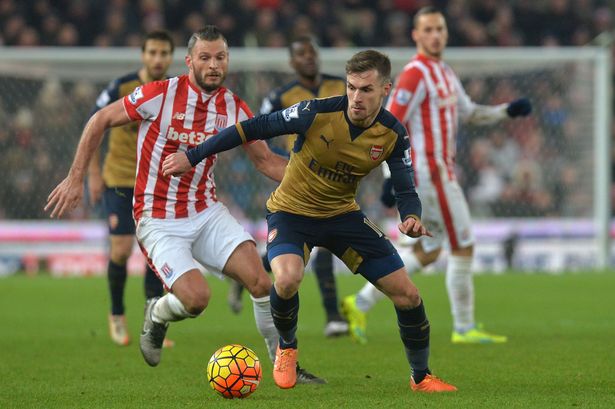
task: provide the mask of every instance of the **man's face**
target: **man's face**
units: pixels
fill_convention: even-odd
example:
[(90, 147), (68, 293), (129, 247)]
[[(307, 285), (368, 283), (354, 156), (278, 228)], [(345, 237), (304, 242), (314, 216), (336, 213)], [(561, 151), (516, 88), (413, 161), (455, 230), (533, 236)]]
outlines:
[(412, 32), (412, 37), (416, 44), (419, 52), (428, 56), (433, 57), (440, 58), (448, 40), (448, 33), (446, 23), (442, 14), (438, 13), (432, 13), (419, 16), (417, 22), (417, 23)]
[[(382, 106), (384, 97), (389, 93), (391, 86), (390, 82), (383, 82), (376, 69), (363, 72), (347, 74), (347, 87), (346, 89), (349, 103), (348, 108), (348, 116), (352, 122), (356, 124), (363, 122), (376, 116)], [(365, 126), (370, 124), (361, 124)]]
[(155, 80), (160, 80), (164, 78), (172, 62), (172, 52), (171, 45), (169, 42), (161, 40), (150, 39), (146, 41), (144, 49), (142, 52), (142, 62), (147, 72), (148, 76)]
[(227, 75), (228, 70), (229, 56), (228, 47), (225, 41), (221, 38), (213, 41), (201, 40), (197, 40), (190, 54), (186, 56), (186, 63), (191, 74), (199, 87), (209, 94), (221, 87)]
[(296, 42), (291, 45), (292, 54), (291, 54), (290, 65), (300, 77), (305, 77), (313, 80), (319, 73), (319, 56), (317, 48), (310, 42)]

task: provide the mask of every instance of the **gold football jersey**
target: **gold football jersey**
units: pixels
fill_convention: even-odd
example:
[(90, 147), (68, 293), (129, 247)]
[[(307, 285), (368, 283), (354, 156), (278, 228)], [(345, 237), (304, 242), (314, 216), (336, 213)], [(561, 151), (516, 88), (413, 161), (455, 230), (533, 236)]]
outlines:
[(286, 109), (282, 114), (286, 126), (298, 134), (288, 166), (281, 184), (271, 195), (267, 203), (268, 210), (273, 212), (280, 211), (317, 218), (330, 217), (360, 209), (355, 199), (360, 180), (372, 170), (394, 154), (401, 157), (407, 156), (409, 144), (405, 129), (388, 111), (382, 109), (371, 126), (364, 129), (353, 125), (347, 117), (346, 111), (348, 103), (347, 96), (305, 101)]

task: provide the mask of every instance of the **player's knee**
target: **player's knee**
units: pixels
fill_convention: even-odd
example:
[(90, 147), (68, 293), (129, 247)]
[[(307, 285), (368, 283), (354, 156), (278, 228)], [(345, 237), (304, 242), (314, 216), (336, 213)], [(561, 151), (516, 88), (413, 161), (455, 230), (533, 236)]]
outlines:
[(400, 309), (411, 309), (416, 307), (420, 304), (421, 300), (418, 289), (414, 285), (410, 285), (403, 289), (403, 291), (398, 294), (391, 296), (391, 299), (395, 306)]
[(121, 265), (125, 265), (127, 262), (131, 254), (131, 252), (124, 249), (112, 249), (110, 256), (111, 260), (116, 264)]
[(200, 288), (195, 288), (183, 296), (181, 301), (185, 308), (188, 313), (194, 316), (201, 314), (206, 308), (208, 304), (209, 300), (211, 296), (211, 290), (207, 287)]
[(269, 295), (270, 290), (272, 283), (271, 279), (264, 270), (260, 269), (255, 272), (254, 277), (249, 283), (246, 283), (246, 287), (252, 296), (256, 298), (260, 298)]
[(301, 281), (301, 276), (294, 274), (281, 274), (276, 276), (275, 286), (279, 294), (284, 298), (288, 298), (293, 295), (298, 291)]

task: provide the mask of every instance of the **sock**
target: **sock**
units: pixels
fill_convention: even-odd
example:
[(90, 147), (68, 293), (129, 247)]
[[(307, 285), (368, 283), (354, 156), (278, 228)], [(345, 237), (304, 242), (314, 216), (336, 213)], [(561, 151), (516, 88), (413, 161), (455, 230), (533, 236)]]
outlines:
[(449, 256), (446, 274), (446, 284), (451, 307), (455, 331), (464, 332), (474, 327), (475, 323), (474, 318), (474, 291), (472, 273), (471, 269), (472, 261), (472, 257)]
[(155, 273), (147, 263), (146, 267), (144, 279), (144, 286), (145, 298), (148, 299), (156, 297), (161, 297), (164, 293), (163, 285), (159, 278), (157, 277)]
[(123, 315), (125, 310), (123, 301), (125, 284), (126, 283), (127, 275), (126, 265), (119, 265), (110, 260), (109, 259), (108, 268), (108, 283), (111, 300), (111, 313), (114, 315)]
[(272, 271), (268, 256), (266, 252), (261, 258), (262, 263), (265, 270), (266, 271), (269, 273)]
[(338, 309), (338, 301), (336, 284), (333, 272), (333, 256), (331, 252), (324, 248), (319, 248), (315, 258), (314, 268), (320, 291), (324, 308), (327, 316), (327, 321), (343, 321)]
[(408, 273), (411, 275), (419, 271), (424, 267), (422, 264), (413, 252), (403, 252), (403, 256), (401, 252), (400, 254), (401, 258)]
[(165, 324), (169, 322), (179, 321), (188, 318), (193, 318), (197, 316), (188, 313), (181, 301), (172, 293), (167, 293), (166, 295), (157, 300), (152, 310), (152, 321), (162, 324)]
[(422, 299), (420, 305), (410, 310), (403, 310), (395, 308), (397, 314), (400, 336), (404, 345), (407, 359), (412, 369), (412, 376), (416, 384), (420, 383), (426, 375), (430, 373), (428, 366), (430, 326), (425, 311)]
[(269, 356), (272, 362), (275, 360), (276, 349), (277, 349), (279, 335), (273, 321), (271, 313), (270, 296), (267, 296), (259, 298), (255, 298), (251, 296), (256, 324), (258, 331), (264, 339), (266, 344)]
[(356, 298), (356, 302), (357, 308), (363, 312), (367, 312), (379, 301), (384, 298), (385, 298), (385, 294), (378, 290), (371, 282), (367, 282), (357, 294)]
[(274, 324), (280, 336), (280, 348), (296, 348), (297, 346), (296, 332), (298, 323), (299, 297), (298, 293), (297, 293), (287, 300), (280, 297), (277, 293), (274, 285), (272, 285), (270, 293), (271, 313)]

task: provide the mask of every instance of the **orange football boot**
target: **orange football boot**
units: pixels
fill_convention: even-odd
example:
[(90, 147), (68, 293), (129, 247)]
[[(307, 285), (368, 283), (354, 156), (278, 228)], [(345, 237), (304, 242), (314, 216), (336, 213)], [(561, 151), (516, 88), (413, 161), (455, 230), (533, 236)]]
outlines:
[(277, 386), (283, 389), (293, 388), (295, 386), (297, 379), (297, 362), (298, 350), (294, 348), (281, 349), (277, 347), (273, 371), (273, 377)]
[(452, 392), (457, 391), (456, 387), (452, 385), (447, 383), (433, 375), (428, 374), (420, 383), (416, 384), (411, 376), (410, 382), (410, 386), (413, 392), (418, 392), (428, 393), (447, 392)]

